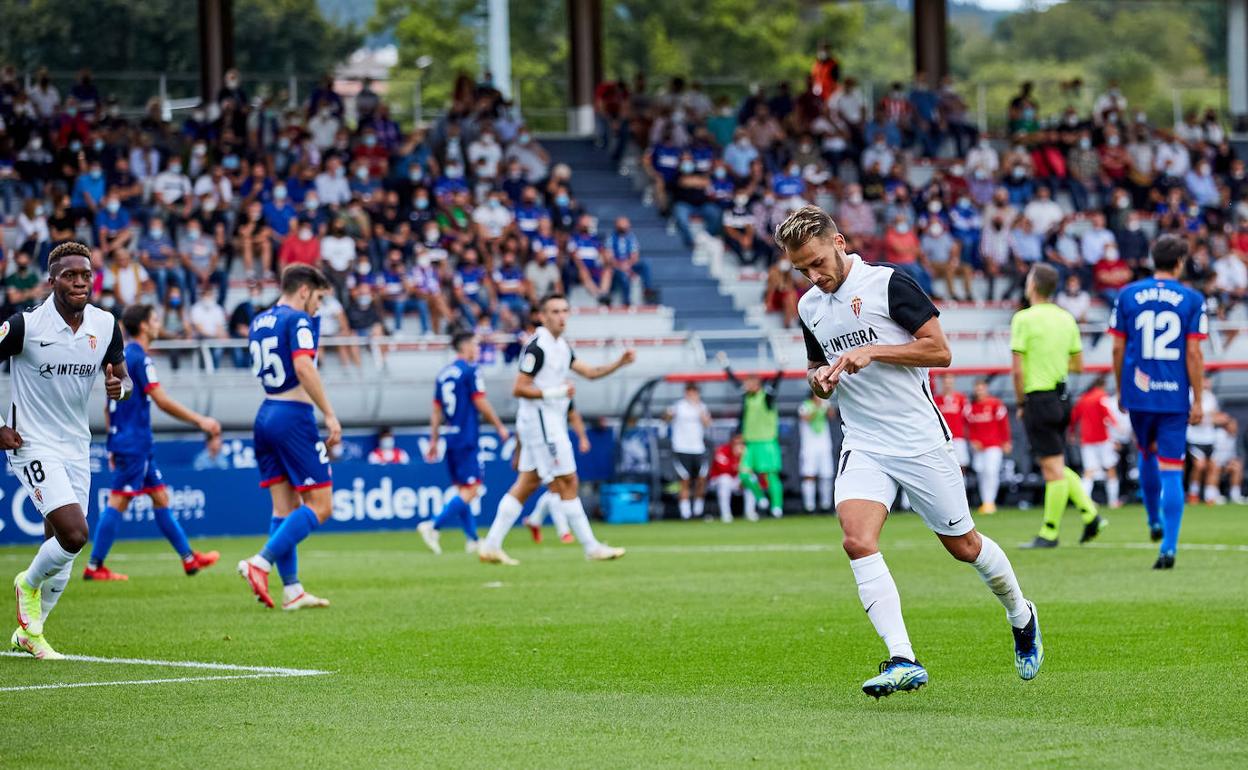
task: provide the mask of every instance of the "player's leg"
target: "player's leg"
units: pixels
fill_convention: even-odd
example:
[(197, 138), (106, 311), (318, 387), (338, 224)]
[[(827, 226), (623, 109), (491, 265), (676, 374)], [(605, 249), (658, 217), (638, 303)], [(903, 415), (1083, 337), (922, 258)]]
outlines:
[(987, 447), (977, 454), (977, 459), (982, 458), (979, 469), (977, 473), (983, 513), (992, 513), (996, 511), (996, 505), (1000, 484), (1000, 477), (1003, 460), (1003, 452), (1001, 447)]
[(1138, 446), (1137, 465), (1141, 497), (1145, 509), (1151, 541), (1159, 542), (1163, 533), (1161, 514), (1161, 502), (1162, 488), (1156, 442), (1157, 441), (1158, 413), (1130, 412), (1129, 417)]
[(896, 495), (898, 486), (877, 462), (860, 450), (843, 452), (836, 490), (836, 510), (843, 533), (843, 547), (849, 559), (861, 602), (872, 625), (887, 647), (889, 659), (880, 665), (880, 674), (866, 681), (862, 687), (868, 694), (878, 697), (900, 690), (916, 689), (927, 682), (927, 674), (916, 661), (903, 618), (899, 593), (878, 546), (879, 536), (888, 512), (888, 506)]
[[(128, 575), (114, 572), (104, 566), (118, 532), (123, 514), (128, 508), (132, 496), (113, 490), (109, 495), (106, 507), (101, 511), (93, 533), (91, 554), (83, 574), (83, 580), (104, 581), (128, 581)], [(123, 461), (120, 456), (114, 456), (114, 487), (119, 477)]]
[(1211, 451), (1206, 462), (1205, 472), (1203, 482), (1204, 482), (1203, 499), (1205, 503), (1216, 504), (1220, 497), (1220, 493), (1218, 485), (1221, 469), (1217, 459)]
[(1185, 444), (1186, 414), (1167, 414), (1161, 416), (1157, 431), (1157, 453), (1161, 483), (1161, 503), (1163, 535), (1160, 544), (1158, 561), (1154, 564), (1154, 569), (1168, 569), (1174, 566), (1178, 540), (1185, 508), (1182, 477), (1183, 471), (1182, 450)]
[[(757, 502), (767, 500), (766, 495), (758, 481), (756, 473), (757, 461), (760, 457), (760, 442), (746, 442), (745, 450), (739, 464), (739, 478), (742, 488), (747, 491)], [(746, 518), (752, 521), (757, 520), (757, 512), (754, 507), (746, 507), (745, 512)]]
[(1188, 449), (1192, 459), (1191, 466), (1191, 471), (1189, 479), (1187, 501), (1191, 503), (1201, 502), (1201, 490), (1207, 466), (1207, 457), (1203, 445), (1189, 444)]
[(731, 504), (734, 490), (740, 486), (739, 481), (730, 475), (720, 475), (712, 478), (711, 482), (716, 494), (721, 522), (728, 523), (733, 522), (733, 517)]
[(698, 461), (697, 474), (693, 482), (693, 500), (692, 511), (695, 518), (702, 518), (705, 513), (705, 502), (709, 469), (707, 455), (703, 454)]
[(679, 514), (682, 520), (688, 520), (692, 518), (692, 506), (690, 498), (690, 470), (685, 457), (681, 455), (674, 455), (674, 465), (676, 469), (679, 484), (678, 501)]
[(763, 451), (767, 462), (765, 474), (768, 484), (768, 493), (771, 515), (779, 519), (783, 514), (783, 488), (779, 474), (782, 464), (779, 442), (767, 442)]
[(62, 595), (70, 579), (75, 558), (88, 541), (88, 528), (81, 504), (74, 502), (57, 508), (45, 514), (45, 539), (28, 568), (17, 575), (14, 581), (19, 625), (10, 639), (13, 649), (26, 652), (39, 659), (57, 659), (61, 657), (44, 638), (44, 629), (47, 619)]
[(799, 460), (801, 479), (800, 489), (804, 513), (811, 513), (815, 512), (817, 484), (816, 479), (817, 451), (815, 447), (802, 444), (800, 451)]
[[(478, 552), (480, 560), (487, 563), (497, 563), (511, 566), (518, 565), (517, 561), (508, 556), (502, 549), (503, 540), (521, 514), (525, 502), (540, 485), (541, 481), (534, 458), (534, 454), (532, 441), (522, 441), (519, 463), (519, 476), (499, 503), (493, 520), (485, 538), (481, 542)], [(544, 451), (543, 445), (538, 451)]]
[(1225, 466), (1229, 479), (1230, 488), (1229, 491), (1229, 498), (1232, 503), (1239, 504), (1244, 503), (1243, 486), (1243, 463), (1237, 456), (1227, 462)]
[(171, 512), (169, 493), (155, 464), (149, 460), (148, 484), (145, 488), (150, 490), (154, 518), (158, 527), (180, 558), (186, 575), (191, 576), (219, 561), (220, 554), (216, 551), (201, 553), (192, 549), (183, 528)]
[(1102, 454), (1102, 462), (1108, 505), (1115, 509), (1121, 507), (1120, 492), (1120, 485), (1117, 466), (1118, 460), (1118, 452), (1116, 446), (1113, 442), (1107, 442), (1103, 445)]
[(577, 542), (581, 544), (586, 558), (593, 561), (607, 561), (621, 558), (625, 553), (625, 549), (608, 545), (598, 541), (593, 532), (579, 495), (579, 477), (574, 472), (557, 477), (551, 480), (550, 488), (559, 498), (555, 505), (560, 507)]

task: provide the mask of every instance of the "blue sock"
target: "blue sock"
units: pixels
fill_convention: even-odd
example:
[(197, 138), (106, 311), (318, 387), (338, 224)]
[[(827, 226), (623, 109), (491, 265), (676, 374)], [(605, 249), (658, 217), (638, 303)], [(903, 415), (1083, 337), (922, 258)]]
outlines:
[[(275, 562), (284, 586), (298, 583), (298, 565), (297, 548), (292, 547), (288, 553), (278, 558)], [(272, 536), (285, 520), (285, 517), (272, 516), (268, 533)]]
[(1146, 511), (1148, 524), (1150, 531), (1162, 528), (1161, 514), (1162, 496), (1162, 484), (1157, 455), (1141, 451), (1138, 455), (1138, 466), (1141, 494)]
[(156, 524), (165, 537), (173, 547), (180, 557), (184, 559), (192, 555), (192, 550), (182, 527), (171, 515), (170, 508), (158, 508), (153, 511)]
[(319, 526), (319, 521), (315, 513), (306, 505), (302, 505), (293, 511), (270, 537), (259, 555), (271, 563), (275, 563), (290, 552), (315, 529)]
[(1182, 471), (1178, 470), (1168, 470), (1160, 472), (1161, 479), (1164, 534), (1161, 542), (1160, 553), (1174, 555), (1177, 550), (1177, 543), (1185, 504)]
[(102, 510), (94, 533), (92, 550), (89, 562), (97, 566), (103, 564), (111, 549), (119, 527), (121, 517), (121, 513), (110, 505)]
[(449, 499), (440, 513), (434, 520), (434, 528), (440, 530), (452, 525), (457, 525), (462, 529), (469, 540), (477, 540), (478, 538), (475, 522), (470, 506), (459, 495), (454, 495)]

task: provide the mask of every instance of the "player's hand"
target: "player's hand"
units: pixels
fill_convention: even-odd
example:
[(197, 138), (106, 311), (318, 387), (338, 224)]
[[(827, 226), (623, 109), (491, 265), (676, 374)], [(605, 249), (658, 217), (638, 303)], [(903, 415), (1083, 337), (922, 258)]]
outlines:
[(578, 452), (581, 454), (586, 454), (590, 452), (591, 448), (591, 444), (587, 436), (583, 436), (579, 438), (578, 447)]
[(843, 372), (847, 374), (854, 374), (869, 365), (873, 359), (872, 347), (868, 346), (843, 353), (832, 368), (835, 374), (839, 376)]
[(574, 383), (569, 382), (565, 385), (567, 385), (567, 392), (566, 397), (570, 399), (574, 397), (576, 389)]
[(439, 451), (438, 450), (438, 442), (432, 441), (424, 454), (425, 461), (429, 463), (436, 463), (438, 460)]
[(629, 365), (636, 361), (636, 351), (630, 348), (625, 350), (620, 359), (622, 365)]
[(199, 420), (197, 424), (201, 431), (211, 436), (215, 436), (221, 433), (222, 428), (218, 420), (210, 417), (204, 417)]
[(23, 444), (23, 440), (13, 427), (8, 426), (0, 427), (0, 450), (8, 451), (19, 449)]
[(832, 366), (824, 365), (815, 370), (812, 376), (813, 384), (823, 392), (830, 394), (836, 387), (839, 382), (840, 376)]
[(115, 471), (115, 462), (113, 453), (109, 452), (107, 455), (108, 467), (110, 471)]
[(1192, 404), (1188, 420), (1188, 424), (1194, 426), (1202, 422), (1204, 415), (1202, 405), (1197, 401)]
[(1002, 450), (1003, 448), (1003, 453), (1007, 455), (1012, 453), (1012, 443), (1007, 442), (1003, 445)]
[(513, 449), (511, 460), (511, 466), (512, 470), (518, 472), (518, 467), (519, 463), (521, 444), (517, 441)]
[(974, 451), (978, 452), (982, 451), (983, 447), (982, 443), (977, 441), (971, 442), (971, 446)]
[(497, 430), (499, 438), (500, 445), (506, 443), (510, 438), (510, 433), (505, 426), (499, 426)]
[(1019, 421), (1022, 421), (1024, 418), (1024, 410), (1023, 406), (1018, 406), (1016, 409), (1016, 416)]
[(723, 367), (727, 367), (729, 360), (727, 354), (723, 350), (716, 352), (716, 361)]
[(108, 398), (115, 400), (121, 400), (123, 392), (123, 383), (121, 379), (115, 376), (112, 364), (107, 364), (105, 370), (105, 387)]
[(326, 427), (329, 433), (325, 443), (327, 447), (332, 447), (340, 443), (342, 438), (342, 428), (340, 423), (335, 415), (327, 415), (325, 418)]

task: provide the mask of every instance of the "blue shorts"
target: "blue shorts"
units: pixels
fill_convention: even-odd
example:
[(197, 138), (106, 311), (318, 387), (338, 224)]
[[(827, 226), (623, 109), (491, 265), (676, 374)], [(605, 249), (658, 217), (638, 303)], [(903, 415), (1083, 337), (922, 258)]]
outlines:
[(332, 482), (327, 447), (320, 437), (313, 407), (309, 404), (285, 401), (265, 400), (258, 411), (254, 424), (255, 455), (261, 478), (260, 487), (267, 487), (287, 481), (298, 491), (330, 486)]
[(445, 455), (445, 460), (452, 483), (458, 486), (472, 486), (481, 482), (483, 475), (483, 466), (476, 446), (453, 447), (448, 444)]
[(1186, 437), (1188, 417), (1188, 413), (1171, 413), (1131, 411), (1129, 416), (1140, 451), (1156, 454), (1159, 460), (1167, 462), (1180, 463), (1184, 462), (1187, 449)]
[(162, 474), (154, 461), (153, 452), (143, 454), (126, 454), (112, 453), (113, 473), (111, 492), (124, 497), (132, 497), (150, 494), (165, 487)]

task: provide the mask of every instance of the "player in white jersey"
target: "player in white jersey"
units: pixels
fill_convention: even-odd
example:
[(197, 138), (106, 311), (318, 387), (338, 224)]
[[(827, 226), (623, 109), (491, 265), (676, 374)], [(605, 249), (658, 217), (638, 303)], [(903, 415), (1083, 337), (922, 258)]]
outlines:
[(635, 360), (635, 351), (627, 350), (612, 364), (594, 366), (578, 360), (564, 337), (570, 306), (562, 294), (550, 294), (541, 300), (539, 310), (542, 325), (522, 352), (520, 367), (513, 388), (513, 396), (519, 399), (516, 421), (516, 434), (520, 444), (519, 477), (499, 504), (494, 520), (479, 552), (480, 561), (514, 566), (519, 563), (502, 551), (503, 540), (520, 515), (524, 504), (545, 478), (549, 478), (548, 488), (560, 497), (559, 503), (573, 533), (589, 560), (610, 560), (624, 556), (624, 550), (601, 543), (595, 538), (579, 496), (575, 460), (567, 426), (567, 413), (576, 388), (569, 380), (571, 371), (591, 380), (607, 376)]
[[(535, 503), (533, 512), (526, 518), (525, 524), (528, 528), (535, 543), (542, 543), (542, 526), (548, 514), (554, 526), (557, 536), (562, 543), (570, 544), (575, 542), (561, 505), (556, 505), (560, 500), (559, 496), (547, 488)], [(577, 451), (581, 454), (587, 454), (592, 448), (582, 417), (575, 407), (575, 403), (569, 402), (568, 422), (573, 434), (577, 437), (578, 443)], [(520, 443), (518, 438), (513, 453), (512, 468), (518, 470), (520, 456)], [(542, 485), (548, 485), (551, 478), (542, 478)]]
[(961, 472), (953, 452), (950, 433), (930, 393), (928, 367), (948, 367), (952, 357), (934, 305), (910, 277), (886, 265), (871, 265), (845, 250), (845, 241), (828, 215), (816, 206), (806, 206), (791, 214), (777, 230), (775, 240), (813, 286), (800, 300), (798, 310), (807, 352), (809, 386), (823, 399), (835, 393), (845, 432), (835, 496), (844, 545), (867, 616), (888, 647), (890, 657), (880, 665), (880, 674), (863, 683), (864, 692), (878, 698), (896, 691), (916, 689), (927, 683), (928, 674), (915, 658), (902, 615), (899, 594), (878, 546), (880, 532), (899, 489), (906, 491), (916, 511), (954, 557), (973, 566), (1004, 607), (1014, 635), (1016, 668), (1022, 679), (1034, 678), (1044, 658), (1034, 605), (1024, 598), (1009, 560), (997, 544), (974, 529)]
[(817, 488), (819, 506), (822, 511), (832, 510), (834, 465), (833, 458), (833, 446), (829, 421), (830, 408), (827, 400), (812, 395), (799, 406), (799, 416), (801, 489), (804, 510), (808, 513), (815, 512)]
[[(1214, 483), (1216, 488), (1224, 475), (1228, 477), (1230, 502), (1241, 505), (1244, 501), (1243, 488), (1243, 463), (1239, 455), (1238, 422), (1227, 414), (1219, 415), (1219, 423), (1215, 439), (1212, 460), (1214, 467)], [(1216, 500), (1220, 505), (1227, 501), (1219, 495)]]
[(671, 442), (674, 469), (680, 484), (679, 497), (679, 513), (681, 518), (686, 520), (703, 515), (709, 466), (709, 459), (705, 442), (705, 434), (711, 423), (711, 414), (700, 397), (700, 392), (696, 383), (686, 383), (684, 397), (673, 404), (664, 415), (670, 424)]
[(44, 623), (67, 585), (75, 558), (88, 541), (87, 509), (90, 486), (88, 400), (97, 376), (103, 371), (108, 398), (118, 401), (127, 399), (134, 389), (125, 367), (122, 334), (114, 316), (88, 303), (93, 279), (90, 248), (77, 242), (65, 242), (51, 251), (48, 266), (52, 295), (33, 310), (15, 314), (0, 327), (0, 359), (11, 360), (12, 400), (6, 423), (0, 418), (0, 449), (8, 451), (10, 467), (45, 520), (45, 540), (28, 568), (15, 576), (14, 585), (19, 625), (11, 637), (12, 647), (41, 659), (61, 658), (43, 636)]
[(1188, 426), (1186, 434), (1187, 448), (1192, 461), (1188, 495), (1188, 503), (1206, 502), (1210, 503), (1215, 502), (1220, 493), (1217, 488), (1215, 479), (1216, 467), (1213, 461), (1213, 453), (1217, 432), (1216, 421), (1221, 409), (1212, 390), (1212, 381), (1206, 377), (1201, 394), (1192, 396), (1201, 398), (1202, 418), (1198, 423)]

